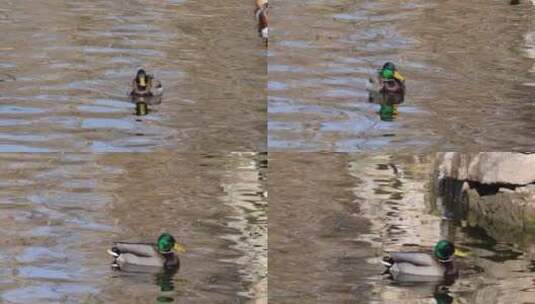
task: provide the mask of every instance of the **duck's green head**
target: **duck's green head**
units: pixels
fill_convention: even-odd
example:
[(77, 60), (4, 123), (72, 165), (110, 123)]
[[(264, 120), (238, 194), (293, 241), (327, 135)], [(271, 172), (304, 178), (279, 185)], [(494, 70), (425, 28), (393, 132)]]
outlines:
[(383, 79), (393, 79), (394, 77), (395, 72), (396, 68), (394, 64), (392, 62), (388, 62), (386, 63), (385, 63), (380, 71), (380, 74)]
[(455, 251), (455, 247), (453, 243), (447, 240), (441, 240), (435, 245), (434, 250), (434, 255), (440, 260), (444, 260), (444, 261), (448, 260), (454, 255)]
[(185, 250), (184, 246), (176, 242), (176, 241), (173, 236), (172, 236), (168, 233), (162, 233), (158, 239), (157, 244), (158, 251), (162, 253), (166, 253), (171, 251), (173, 249), (181, 253), (185, 252)]
[(136, 78), (136, 82), (140, 87), (145, 88), (147, 85), (148, 81), (146, 72), (142, 69), (140, 69), (137, 71)]

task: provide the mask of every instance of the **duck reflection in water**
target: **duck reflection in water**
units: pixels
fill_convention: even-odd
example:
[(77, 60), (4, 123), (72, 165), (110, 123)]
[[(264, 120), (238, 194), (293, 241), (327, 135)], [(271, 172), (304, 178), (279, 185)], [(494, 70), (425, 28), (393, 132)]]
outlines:
[(395, 104), (390, 104), (382, 103), (378, 112), (379, 116), (382, 121), (392, 121), (397, 117), (398, 113), (397, 105)]
[(150, 111), (147, 103), (143, 97), (139, 97), (135, 102), (136, 106), (136, 110), (135, 115), (139, 116), (143, 116), (148, 115)]
[(157, 296), (157, 303), (169, 303), (174, 301), (174, 298), (164, 293), (171, 293), (174, 289), (174, 283), (173, 279), (174, 275), (178, 272), (179, 267), (172, 269), (168, 269), (155, 274), (155, 281), (156, 285), (160, 287), (160, 292), (164, 294)]
[(450, 293), (448, 287), (444, 285), (437, 285), (433, 294), (433, 296), (437, 304), (450, 304), (454, 303), (454, 298)]

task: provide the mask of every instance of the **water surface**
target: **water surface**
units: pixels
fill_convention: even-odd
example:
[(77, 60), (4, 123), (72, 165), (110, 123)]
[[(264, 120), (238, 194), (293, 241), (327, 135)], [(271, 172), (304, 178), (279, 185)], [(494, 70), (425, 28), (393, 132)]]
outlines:
[[(5, 2), (0, 9), (0, 25), (3, 29), (0, 39), (0, 152), (43, 152), (56, 151), (79, 152), (141, 152), (166, 149), (184, 151), (264, 151), (266, 147), (266, 65), (265, 48), (255, 29), (254, 3), (235, 0), (216, 5), (211, 1), (87, 1), (43, 1)], [(146, 117), (134, 117), (135, 108), (126, 97), (136, 70), (141, 66), (161, 80), (165, 89), (163, 104), (151, 108), (152, 112)]]
[[(535, 134), (535, 109), (532, 97), (534, 93), (533, 77), (534, 55), (533, 23), (535, 10), (531, 2), (525, 0), (519, 6), (510, 6), (508, 1), (423, 1), (318, 0), (312, 1), (297, 0), (293, 1), (274, 1), (268, 69), (269, 79), (269, 151), (335, 151), (406, 150), (411, 152), (432, 150), (491, 151), (529, 150), (534, 148), (532, 139)], [(394, 121), (383, 121), (378, 114), (379, 105), (368, 103), (366, 82), (385, 61), (394, 61), (407, 79), (407, 95)]]
[[(534, 243), (533, 235), (525, 233), (513, 239), (510, 235), (493, 233), (496, 229), (486, 230), (479, 225), (469, 226), (455, 220), (445, 220), (443, 209), (435, 203), (430, 192), (433, 156), (394, 155), (328, 154), (311, 153), (297, 154), (279, 152), (270, 154), (270, 178), (269, 245), (270, 303), (451, 303), (454, 299), (459, 303), (529, 303), (535, 297)], [(469, 255), (458, 259), (461, 268), (460, 277), (452, 286), (442, 282), (431, 284), (402, 284), (393, 282), (381, 274), (385, 268), (379, 262), (385, 252), (401, 250), (429, 250), (439, 238), (454, 239), (457, 246)]]
[[(0, 303), (153, 303), (170, 301), (176, 303), (265, 303), (267, 290), (267, 204), (265, 184), (266, 155), (252, 153), (210, 154), (189, 154), (155, 153), (150, 155), (125, 153), (113, 154), (0, 154), (0, 275)], [(133, 274), (114, 271), (110, 268), (111, 258), (106, 252), (114, 240), (152, 242), (164, 231), (169, 232), (187, 247), (187, 252), (181, 256), (181, 266), (176, 274)]]

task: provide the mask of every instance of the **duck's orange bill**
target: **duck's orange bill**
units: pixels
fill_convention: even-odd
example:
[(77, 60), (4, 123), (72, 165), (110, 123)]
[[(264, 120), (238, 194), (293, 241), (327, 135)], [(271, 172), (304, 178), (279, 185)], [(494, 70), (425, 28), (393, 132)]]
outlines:
[(185, 247), (182, 245), (178, 243), (175, 243), (174, 248), (174, 250), (178, 252), (179, 253), (185, 253), (186, 251)]
[(406, 79), (397, 71), (395, 71), (393, 77), (398, 80), (400, 81), (404, 81)]
[(394, 74), (394, 78), (400, 81), (405, 81), (405, 77), (401, 76), (401, 73), (397, 71), (395, 71)]
[(146, 82), (145, 77), (140, 77), (139, 82), (140, 86), (146, 86)]
[(455, 249), (454, 255), (460, 257), (465, 257), (469, 255), (469, 253), (464, 251), (458, 250), (460, 249)]

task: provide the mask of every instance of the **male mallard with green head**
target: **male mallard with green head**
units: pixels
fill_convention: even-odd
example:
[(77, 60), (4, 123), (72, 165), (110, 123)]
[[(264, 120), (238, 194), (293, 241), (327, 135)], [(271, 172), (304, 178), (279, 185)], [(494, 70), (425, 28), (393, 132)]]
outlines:
[(168, 233), (162, 233), (155, 244), (139, 243), (115, 242), (112, 248), (108, 249), (108, 253), (114, 257), (112, 265), (113, 268), (120, 269), (128, 268), (129, 266), (138, 267), (145, 267), (166, 269), (177, 268), (179, 267), (179, 257), (172, 251), (174, 250), (179, 253), (185, 252), (185, 248), (180, 244)]
[(268, 4), (268, 0), (256, 0), (256, 8), (255, 13), (258, 24), (258, 30), (260, 37), (261, 37), (266, 40), (268, 39), (269, 30), (268, 25), (268, 10), (269, 6)]
[(388, 62), (383, 65), (382, 69), (380, 69), (378, 74), (379, 84), (383, 91), (388, 94), (405, 94), (405, 79), (396, 67), (392, 62)]
[(135, 77), (132, 83), (132, 90), (130, 94), (133, 98), (144, 97), (160, 97), (163, 93), (163, 88), (160, 81), (154, 79), (154, 76), (146, 73), (144, 69), (139, 69), (137, 72)]
[(405, 88), (405, 78), (401, 74), (395, 65), (391, 62), (386, 62), (381, 69), (378, 70), (377, 79), (369, 78), (369, 82), (367, 84), (367, 89), (369, 92), (369, 101), (374, 103), (378, 98), (383, 101), (378, 103), (398, 104), (404, 102)]
[(448, 278), (455, 278), (458, 274), (458, 269), (454, 262), (455, 246), (449, 240), (441, 240), (435, 245), (433, 254), (418, 252), (393, 252), (388, 256), (383, 258), (382, 262), (388, 269), (384, 272), (390, 274), (394, 280), (403, 281), (439, 281)]

